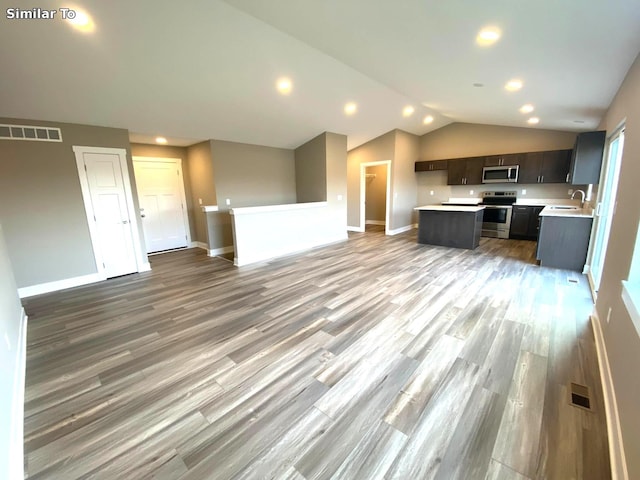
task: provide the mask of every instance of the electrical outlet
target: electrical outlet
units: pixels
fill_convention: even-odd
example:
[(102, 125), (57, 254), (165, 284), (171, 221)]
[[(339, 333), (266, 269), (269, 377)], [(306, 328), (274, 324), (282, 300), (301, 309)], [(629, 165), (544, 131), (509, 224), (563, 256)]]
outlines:
[(526, 189), (522, 189), (521, 193), (522, 195), (526, 195), (527, 190)]
[(612, 311), (612, 307), (609, 307), (606, 319), (606, 322), (609, 323), (610, 321), (610, 319)]
[(203, 205), (201, 204), (203, 203), (201, 198), (199, 198), (198, 201), (199, 201), (199, 205)]
[(432, 190), (430, 190), (430, 195), (433, 196), (434, 195), (434, 191)]
[(338, 201), (342, 201), (343, 197), (343, 195), (338, 195), (337, 198)]
[(227, 206), (231, 204), (231, 201), (228, 197), (225, 201)]
[(470, 190), (469, 193), (471, 195), (475, 194), (474, 193), (474, 190)]
[(568, 191), (568, 195), (572, 195), (574, 191), (573, 189), (569, 189)]

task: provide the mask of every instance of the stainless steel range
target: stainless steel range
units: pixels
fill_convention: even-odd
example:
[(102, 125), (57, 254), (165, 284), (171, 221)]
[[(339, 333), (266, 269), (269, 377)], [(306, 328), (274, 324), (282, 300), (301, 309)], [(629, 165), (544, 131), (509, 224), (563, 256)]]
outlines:
[(512, 213), (512, 207), (516, 200), (516, 191), (489, 191), (483, 192), (481, 205), (485, 206), (481, 236), (508, 239), (509, 237)]

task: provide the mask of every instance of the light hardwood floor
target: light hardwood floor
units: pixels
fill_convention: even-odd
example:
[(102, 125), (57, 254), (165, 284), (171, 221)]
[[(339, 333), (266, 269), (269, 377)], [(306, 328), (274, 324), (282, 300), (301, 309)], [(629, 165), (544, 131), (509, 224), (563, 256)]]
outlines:
[[(25, 433), (25, 463), (29, 478), (182, 479), (492, 479), (609, 479), (610, 475), (603, 402), (593, 336), (588, 318), (592, 306), (586, 281), (577, 273), (538, 267), (534, 260), (534, 242), (484, 239), (476, 251), (418, 245), (415, 231), (389, 238), (378, 232), (351, 234), (349, 241), (255, 266), (235, 268), (229, 262), (194, 249), (150, 257), (153, 270), (25, 301), (29, 317)], [(593, 412), (569, 405), (568, 382), (587, 385), (592, 393)]]

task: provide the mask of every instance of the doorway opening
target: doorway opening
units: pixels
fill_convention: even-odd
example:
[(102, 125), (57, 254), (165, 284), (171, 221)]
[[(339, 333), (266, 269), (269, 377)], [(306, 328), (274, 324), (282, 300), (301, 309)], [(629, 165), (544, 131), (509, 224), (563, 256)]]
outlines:
[(133, 160), (138, 198), (147, 254), (163, 252), (188, 247), (191, 243), (182, 168), (182, 160), (178, 158), (164, 158), (142, 157), (134, 156)]
[(594, 219), (594, 226), (592, 236), (588, 277), (591, 289), (595, 297), (599, 288), (609, 238), (613, 215), (615, 214), (616, 198), (621, 161), (624, 143), (625, 125), (621, 125), (608, 140), (606, 153), (602, 165)]
[(384, 233), (388, 235), (390, 230), (391, 166), (391, 161), (387, 160), (383, 161), (362, 163), (360, 175), (360, 231), (365, 232), (368, 226), (370, 231), (382, 231), (384, 228)]

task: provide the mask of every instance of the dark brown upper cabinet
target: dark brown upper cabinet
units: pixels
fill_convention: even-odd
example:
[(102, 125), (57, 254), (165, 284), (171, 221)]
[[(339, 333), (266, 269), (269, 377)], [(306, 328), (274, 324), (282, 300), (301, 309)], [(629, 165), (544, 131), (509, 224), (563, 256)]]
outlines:
[(606, 140), (606, 131), (583, 132), (577, 136), (572, 155), (568, 182), (575, 185), (598, 184)]
[(556, 150), (554, 151), (534, 152), (523, 154), (519, 166), (518, 183), (524, 184), (541, 183), (566, 183), (567, 181), (571, 159), (571, 150)]
[(505, 166), (520, 165), (522, 159), (525, 154), (505, 154), (501, 155), (495, 155), (484, 157), (484, 166)]
[(478, 185), (482, 183), (482, 170), (484, 166), (484, 157), (473, 157), (471, 158), (454, 159), (448, 161), (448, 185)]
[(419, 161), (415, 162), (415, 172), (432, 171), (440, 171), (448, 169), (447, 160), (436, 160), (432, 161)]

